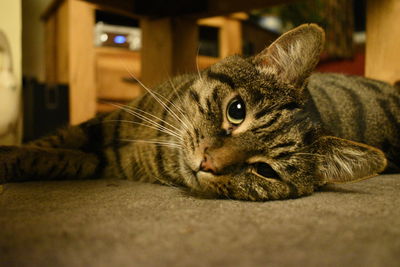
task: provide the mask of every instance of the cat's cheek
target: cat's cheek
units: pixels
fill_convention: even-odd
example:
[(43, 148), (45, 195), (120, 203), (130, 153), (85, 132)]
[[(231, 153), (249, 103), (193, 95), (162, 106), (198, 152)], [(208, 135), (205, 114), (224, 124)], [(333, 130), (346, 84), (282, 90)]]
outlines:
[(189, 188), (193, 189), (198, 190), (200, 185), (196, 176), (196, 172), (192, 170), (190, 166), (188, 165), (187, 160), (185, 157), (181, 157), (180, 160), (180, 174), (183, 179), (183, 183)]
[(185, 156), (185, 164), (189, 167), (191, 171), (196, 172), (199, 168), (201, 162), (201, 158), (197, 157), (193, 154), (191, 153), (187, 153)]

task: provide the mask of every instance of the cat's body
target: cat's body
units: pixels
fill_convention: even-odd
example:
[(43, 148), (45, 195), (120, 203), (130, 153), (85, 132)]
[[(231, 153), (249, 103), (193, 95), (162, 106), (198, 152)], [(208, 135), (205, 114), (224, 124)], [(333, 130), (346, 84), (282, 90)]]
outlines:
[(318, 113), (317, 117), (328, 132), (335, 136), (367, 144), (378, 148), (384, 151), (389, 162), (386, 171), (391, 172), (400, 172), (400, 89), (380, 81), (365, 78), (358, 76), (351, 76), (336, 74), (312, 74), (307, 87), (317, 108), (318, 112), (313, 112)]
[(343, 182), (363, 179), (384, 170), (386, 166), (386, 158), (379, 149), (384, 150), (393, 168), (399, 167), (399, 154), (400, 96), (396, 89), (387, 84), (362, 78), (331, 74), (315, 74), (308, 77), (317, 62), (323, 39), (323, 33), (316, 25), (300, 27), (286, 34), (257, 57), (248, 59), (232, 56), (197, 74), (180, 76), (159, 86), (132, 103), (110, 114), (100, 116), (80, 125), (61, 130), (57, 134), (34, 142), (23, 147), (0, 147), (0, 181), (9, 182), (36, 178), (41, 179), (118, 177), (143, 181), (186, 186), (197, 192), (238, 199), (255, 200), (279, 199), (310, 194), (315, 188), (330, 182)]

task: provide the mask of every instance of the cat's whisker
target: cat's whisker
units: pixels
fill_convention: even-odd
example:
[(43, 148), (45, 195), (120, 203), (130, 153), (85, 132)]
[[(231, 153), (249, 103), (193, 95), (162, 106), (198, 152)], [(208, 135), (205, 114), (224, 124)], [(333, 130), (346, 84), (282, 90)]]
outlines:
[[(125, 66), (126, 71), (130, 74), (130, 76), (133, 78), (149, 93), (153, 96), (154, 99), (171, 114), (172, 114), (174, 118), (181, 122), (184, 127), (189, 130), (187, 123), (190, 122), (179, 107), (178, 107), (173, 103), (167, 99), (162, 95), (152, 90), (147, 87), (137, 78), (136, 78), (126, 65)], [(174, 106), (186, 120), (185, 124), (180, 117), (176, 115), (177, 114), (165, 104), (160, 98), (156, 96), (156, 94), (159, 96), (163, 97), (163, 98)], [(170, 79), (170, 82), (175, 92), (176, 92), (175, 86), (173, 84)], [(179, 98), (181, 100), (181, 104), (183, 103), (179, 95), (179, 94), (175, 93)], [(192, 127), (193, 129), (193, 125), (191, 125)]]
[(150, 144), (165, 146), (173, 148), (181, 148), (183, 147), (179, 144), (168, 142), (164, 142), (155, 140), (151, 140), (133, 139), (119, 139), (120, 141), (127, 142), (139, 143)]
[(159, 97), (161, 97), (165, 100), (163, 101), (159, 98), (157, 98), (161, 101), (158, 101), (172, 116), (173, 117), (178, 121), (187, 129), (189, 129), (187, 124), (169, 107), (166, 105), (164, 101), (165, 101), (175, 107), (178, 112), (183, 115), (183, 117), (187, 119), (186, 117), (180, 109), (172, 102), (162, 95), (154, 91), (153, 94), (154, 94), (153, 96), (154, 98), (156, 94)]
[(138, 142), (150, 143), (165, 144), (178, 146), (182, 146), (179, 144), (174, 142), (164, 141), (166, 140), (150, 139), (128, 139), (124, 138), (126, 139), (120, 139), (121, 141)]
[(103, 121), (103, 123), (110, 122), (120, 122), (132, 124), (143, 126), (153, 129), (157, 131), (163, 132), (170, 135), (175, 137), (182, 141), (184, 139), (180, 136), (178, 136), (176, 135), (171, 133), (171, 132), (163, 130), (158, 127), (150, 125), (143, 123), (133, 121), (125, 120), (105, 120), (107, 121)]
[[(109, 104), (117, 107), (134, 116), (147, 122), (156, 127), (155, 129), (167, 133), (176, 137), (182, 140), (179, 129), (170, 125), (171, 126), (176, 129), (177, 133), (171, 129), (164, 126), (156, 121), (153, 120), (133, 110), (128, 106), (111, 103)], [(162, 120), (155, 116), (151, 114), (149, 114), (158, 119), (162, 121)]]
[(326, 155), (319, 154), (313, 153), (306, 153), (300, 152), (298, 153), (293, 154), (295, 155), (310, 156), (320, 157), (322, 158), (326, 158)]
[(197, 50), (196, 61), (196, 66), (198, 75), (200, 80), (203, 81), (203, 79), (202, 79), (199, 67), (199, 58), (200, 44), (199, 45)]
[[(171, 116), (172, 114), (179, 122), (181, 122), (183, 126), (187, 129), (189, 129), (187, 125), (172, 109), (167, 106), (165, 106), (166, 109), (171, 112)], [(164, 100), (171, 104), (182, 116), (186, 118), (182, 111), (172, 102), (162, 95), (156, 92), (154, 92), (154, 93), (163, 98), (164, 98)]]
[(163, 101), (158, 97), (157, 96), (152, 90), (147, 87), (137, 78), (128, 70), (127, 70), (131, 76), (133, 78), (155, 99), (158, 103), (172, 115), (174, 116), (172, 117), (178, 118), (178, 117)]
[[(119, 104), (109, 103), (112, 105), (116, 106), (130, 114), (144, 120), (149, 123), (158, 127), (160, 127), (169, 131), (177, 135), (179, 135), (180, 131), (180, 129), (179, 129), (162, 119), (152, 114), (139, 109), (133, 108), (125, 105)], [(168, 128), (155, 121), (150, 118), (149, 118), (144, 115), (139, 113), (138, 111), (142, 112), (158, 120), (163, 122), (169, 126), (173, 128), (173, 129)], [(177, 132), (173, 131), (176, 130)]]
[[(181, 97), (176, 88), (175, 84), (173, 82), (171, 77), (169, 75), (168, 80), (174, 92), (174, 95), (177, 96), (178, 99), (180, 104), (183, 105), (184, 103)], [(178, 108), (181, 110), (183, 109)]]
[(153, 120), (152, 119), (145, 116), (144, 115), (137, 112), (128, 107), (126, 107), (116, 104), (111, 104), (138, 118), (143, 120), (148, 123), (156, 127), (156, 129), (168, 133), (177, 137), (177, 138), (181, 138), (179, 129), (175, 128), (178, 132), (177, 132), (172, 129), (166, 127), (162, 125), (158, 122)]
[(154, 118), (158, 120), (163, 122), (174, 129), (178, 131), (180, 131), (180, 129), (179, 129), (166, 121), (150, 113), (145, 111), (138, 108), (137, 108), (127, 107), (133, 111), (140, 112), (141, 112)]
[[(143, 113), (148, 115), (163, 122), (173, 128), (175, 130), (173, 130), (169, 128), (165, 127), (157, 122), (154, 123), (157, 123), (158, 127), (160, 127), (164, 129), (167, 129), (172, 132), (180, 136), (181, 137), (183, 132), (183, 130), (175, 127), (164, 120), (163, 120), (152, 114), (137, 108), (135, 108), (135, 111), (139, 112), (143, 112)], [(139, 113), (138, 116), (140, 115), (145, 117), (145, 116)], [(153, 121), (149, 118), (146, 119)], [(182, 141), (182, 138), (180, 138), (181, 139)], [(141, 116), (140, 118), (142, 118)]]
[[(173, 89), (174, 93), (178, 98), (179, 101), (182, 106), (184, 106), (184, 102), (181, 97), (176, 88), (176, 87), (172, 81), (170, 77), (169, 80), (169, 82), (171, 86)], [(171, 102), (177, 109), (185, 120), (192, 128), (193, 129), (194, 127), (192, 121), (188, 119), (187, 115), (183, 113), (183, 110), (175, 105), (175, 104)], [(190, 129), (188, 128), (187, 128), (188, 130)]]
[[(179, 106), (175, 105), (175, 103), (167, 98), (161, 94), (155, 91), (153, 93), (157, 94), (157, 96), (162, 97), (165, 101), (173, 106), (180, 114), (184, 116), (183, 111)], [(174, 90), (175, 94), (176, 95), (177, 95), (181, 105), (183, 104), (183, 103), (179, 95), (178, 95), (176, 90), (171, 80), (169, 80), (170, 83)], [(172, 109), (171, 110), (172, 112)]]

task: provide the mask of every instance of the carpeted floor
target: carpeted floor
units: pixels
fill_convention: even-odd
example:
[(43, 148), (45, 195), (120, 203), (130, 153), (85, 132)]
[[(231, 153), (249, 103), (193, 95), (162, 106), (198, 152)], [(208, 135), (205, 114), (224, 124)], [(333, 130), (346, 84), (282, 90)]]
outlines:
[(386, 266), (400, 266), (400, 175), (383, 175), (363, 182), (332, 187), (308, 197), (293, 200), (258, 203), (224, 200), (201, 199), (187, 194), (179, 188), (117, 180), (42, 182), (14, 184), (6, 184), (0, 196), (0, 266)]

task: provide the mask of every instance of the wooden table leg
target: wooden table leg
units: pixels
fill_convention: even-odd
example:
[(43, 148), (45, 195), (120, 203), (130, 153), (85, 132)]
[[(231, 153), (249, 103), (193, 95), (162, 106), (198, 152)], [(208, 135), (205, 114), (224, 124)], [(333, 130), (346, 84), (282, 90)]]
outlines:
[(171, 18), (153, 19), (147, 18), (141, 20), (140, 24), (142, 31), (142, 47), (141, 51), (142, 61), (142, 75), (141, 80), (147, 86), (154, 86), (166, 80), (170, 77), (187, 72), (192, 72), (196, 70), (196, 58), (198, 43), (198, 27), (195, 19)]
[(378, 1), (374, 0), (368, 0), (367, 5), (367, 30), (366, 53), (366, 69), (365, 73), (367, 77), (386, 81), (392, 83), (400, 80), (400, 0), (382, 0)]
[(229, 18), (224, 18), (223, 21), (222, 26), (220, 29), (220, 34), (219, 38), (220, 42), (220, 58), (224, 58), (231, 55), (236, 54), (242, 54), (242, 25), (240, 20)]
[(96, 92), (95, 77), (94, 54), (93, 43), (94, 15), (94, 9), (93, 5), (81, 1), (73, 0), (68, 0), (69, 22), (68, 32), (69, 52), (69, 66), (70, 120), (70, 124), (77, 124), (93, 117), (96, 112)]

